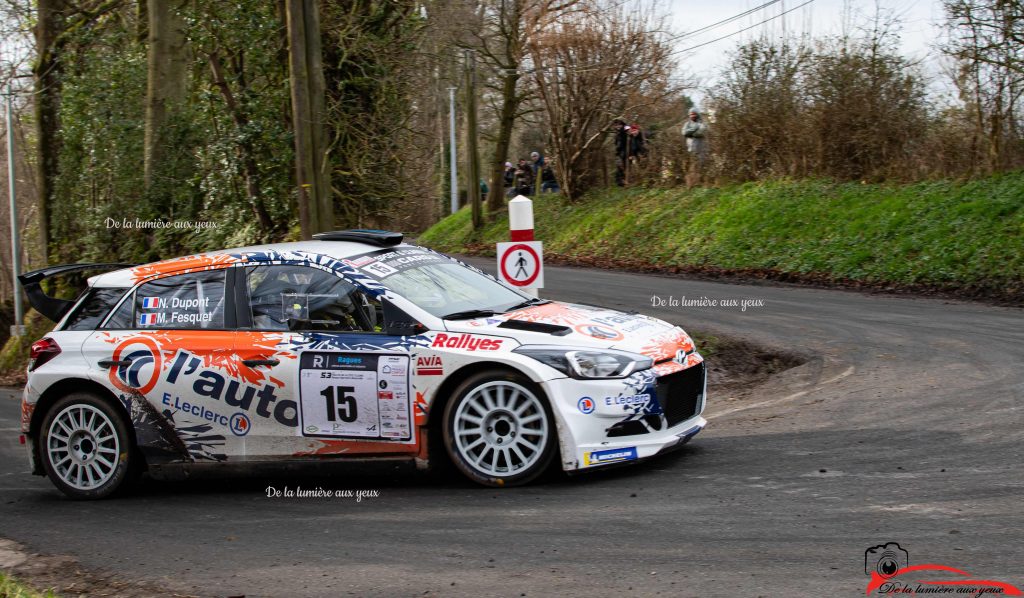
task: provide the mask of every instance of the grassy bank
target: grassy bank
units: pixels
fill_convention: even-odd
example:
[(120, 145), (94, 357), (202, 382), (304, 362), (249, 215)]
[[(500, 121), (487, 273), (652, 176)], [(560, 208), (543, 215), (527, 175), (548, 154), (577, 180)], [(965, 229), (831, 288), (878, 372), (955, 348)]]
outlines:
[[(649, 270), (734, 274), (792, 280), (945, 290), (1015, 300), (1024, 299), (1024, 171), (968, 182), (934, 181), (901, 186), (805, 180), (742, 184), (723, 188), (631, 190), (614, 189), (595, 194), (574, 205), (548, 195), (534, 201), (537, 239), (544, 241), (545, 255), (575, 263)], [(430, 228), (419, 238), (422, 243), (442, 251), (493, 254), (493, 242), (508, 240), (506, 215), (478, 232), (472, 231), (469, 210), (463, 210)]]
[(51, 598), (56, 595), (51, 591), (39, 592), (16, 580), (0, 572), (0, 598)]

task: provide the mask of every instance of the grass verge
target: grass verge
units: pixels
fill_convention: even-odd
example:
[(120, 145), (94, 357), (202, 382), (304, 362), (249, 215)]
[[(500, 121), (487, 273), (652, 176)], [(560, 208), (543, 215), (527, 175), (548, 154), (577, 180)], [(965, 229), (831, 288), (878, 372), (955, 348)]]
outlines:
[(0, 573), (0, 598), (55, 598), (56, 594), (49, 590), (42, 592), (33, 589), (13, 578), (3, 573)]
[[(1020, 171), (968, 182), (934, 181), (903, 185), (842, 183), (820, 180), (784, 180), (701, 189), (612, 189), (596, 193), (574, 204), (553, 195), (535, 199), (536, 238), (544, 241), (546, 259), (591, 266), (723, 276), (738, 276), (921, 292), (942, 291), (964, 296), (1024, 302), (1024, 173)], [(465, 209), (431, 227), (418, 238), (421, 243), (444, 252), (494, 255), (493, 243), (509, 238), (506, 213), (479, 231), (472, 231), (469, 210)]]

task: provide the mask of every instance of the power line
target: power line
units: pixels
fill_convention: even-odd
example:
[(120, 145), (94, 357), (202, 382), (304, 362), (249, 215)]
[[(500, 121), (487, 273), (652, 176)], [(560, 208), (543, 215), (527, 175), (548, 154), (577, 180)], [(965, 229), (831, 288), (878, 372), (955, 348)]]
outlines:
[(807, 0), (804, 2), (794, 7), (755, 24), (718, 38), (699, 44), (671, 52), (670, 55), (673, 55), (690, 51), (715, 43), (744, 32), (784, 16), (789, 13), (808, 5), (815, 0)]
[(696, 35), (742, 18), (779, 2), (782, 0), (771, 0), (761, 5), (756, 7), (711, 24), (692, 31), (685, 32), (676, 36), (669, 38), (667, 42), (672, 43), (684, 39), (696, 36)]

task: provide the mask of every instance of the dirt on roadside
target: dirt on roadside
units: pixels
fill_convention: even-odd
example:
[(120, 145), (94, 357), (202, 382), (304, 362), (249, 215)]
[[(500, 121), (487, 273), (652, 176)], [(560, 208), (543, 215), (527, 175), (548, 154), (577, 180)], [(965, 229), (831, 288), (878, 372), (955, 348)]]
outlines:
[(0, 539), (0, 570), (40, 592), (50, 591), (59, 596), (118, 597), (149, 598), (168, 597), (186, 598), (193, 595), (178, 593), (150, 582), (125, 580), (112, 573), (85, 569), (76, 558), (64, 555), (43, 555), (29, 551), (25, 546), (6, 539)]
[(759, 385), (775, 374), (806, 363), (810, 357), (802, 354), (764, 346), (738, 338), (698, 332), (693, 333), (698, 349), (708, 363), (708, 390), (716, 395), (735, 395)]

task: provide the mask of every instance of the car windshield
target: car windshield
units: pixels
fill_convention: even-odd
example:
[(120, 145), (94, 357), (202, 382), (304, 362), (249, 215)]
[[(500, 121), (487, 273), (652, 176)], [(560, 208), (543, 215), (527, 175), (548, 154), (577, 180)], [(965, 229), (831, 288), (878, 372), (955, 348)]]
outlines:
[(532, 298), (501, 284), (493, 279), (435, 253), (416, 248), (403, 248), (373, 253), (345, 260), (431, 314), (440, 317), (481, 317), (495, 313), (501, 313), (529, 302)]

